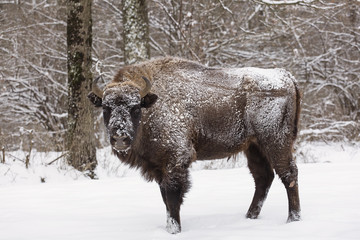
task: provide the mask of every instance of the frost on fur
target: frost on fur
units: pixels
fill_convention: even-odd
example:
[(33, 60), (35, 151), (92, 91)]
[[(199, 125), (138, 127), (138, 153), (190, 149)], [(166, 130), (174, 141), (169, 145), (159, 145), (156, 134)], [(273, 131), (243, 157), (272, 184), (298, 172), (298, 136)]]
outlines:
[(171, 233), (172, 234), (176, 234), (181, 232), (181, 228), (179, 224), (176, 220), (171, 217), (169, 213), (167, 213), (167, 224), (166, 228), (167, 232)]
[(274, 169), (285, 185), (289, 200), (289, 217), (300, 214), (296, 166), (292, 156), (292, 148), (296, 137), (300, 108), (300, 94), (295, 80), (290, 73), (282, 69), (239, 68), (233, 69), (211, 68), (183, 59), (166, 57), (127, 66), (119, 71), (112, 82), (105, 89), (103, 103), (105, 125), (109, 133), (110, 141), (115, 153), (121, 161), (140, 169), (144, 177), (149, 181), (154, 180), (159, 184), (163, 200), (170, 215), (167, 221), (167, 230), (172, 233), (181, 232), (180, 209), (185, 194), (190, 188), (188, 168), (195, 160), (209, 160), (230, 157), (244, 150), (248, 160), (248, 164), (256, 185), (253, 200), (248, 212), (249, 217), (254, 218), (258, 216), (274, 177)]

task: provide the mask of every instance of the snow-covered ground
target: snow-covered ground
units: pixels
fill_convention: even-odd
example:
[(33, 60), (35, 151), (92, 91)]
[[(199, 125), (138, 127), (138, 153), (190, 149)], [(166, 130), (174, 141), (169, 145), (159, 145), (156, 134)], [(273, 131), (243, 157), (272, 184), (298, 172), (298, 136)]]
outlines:
[[(24, 159), (25, 153), (21, 152), (9, 153), (5, 164), (0, 164), (0, 239), (47, 239), (84, 239), (88, 240), (125, 239), (270, 239), (359, 239), (360, 233), (360, 169), (360, 154), (359, 145), (323, 144), (315, 143), (300, 146), (297, 154), (302, 212), (302, 221), (287, 224), (287, 201), (285, 189), (279, 179), (275, 179), (258, 220), (249, 220), (244, 217), (252, 198), (254, 187), (253, 181), (245, 162), (241, 156), (236, 164), (222, 160), (211, 162), (199, 162), (194, 164), (192, 172), (192, 188), (188, 194), (181, 211), (182, 221), (182, 233), (175, 235), (168, 234), (165, 229), (166, 219), (165, 209), (156, 183), (147, 183), (134, 170), (129, 170), (109, 154), (109, 149), (98, 150), (99, 165), (97, 171), (100, 180), (89, 180), (76, 171), (68, 167), (60, 160), (49, 166), (44, 166), (62, 153), (32, 153), (29, 169), (25, 169), (24, 164), (20, 159)], [(40, 178), (45, 179), (45, 183), (41, 183)], [(203, 170), (218, 168), (221, 170)]]

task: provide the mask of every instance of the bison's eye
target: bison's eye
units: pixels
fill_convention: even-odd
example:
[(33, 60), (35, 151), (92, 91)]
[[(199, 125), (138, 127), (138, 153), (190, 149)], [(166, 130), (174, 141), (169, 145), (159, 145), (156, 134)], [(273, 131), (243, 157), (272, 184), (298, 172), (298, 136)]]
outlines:
[(107, 106), (103, 106), (103, 115), (105, 123), (107, 123), (110, 117), (111, 112), (111, 108)]
[(140, 106), (136, 106), (132, 108), (131, 111), (131, 116), (135, 119), (139, 119), (141, 112)]

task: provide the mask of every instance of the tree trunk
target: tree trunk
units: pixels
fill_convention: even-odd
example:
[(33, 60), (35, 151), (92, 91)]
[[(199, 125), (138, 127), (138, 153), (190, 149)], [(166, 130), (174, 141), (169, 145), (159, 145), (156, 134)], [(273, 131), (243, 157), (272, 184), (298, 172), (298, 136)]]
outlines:
[(125, 64), (131, 64), (143, 60), (150, 58), (149, 35), (148, 19), (147, 12), (146, 4), (146, 0), (122, 0), (123, 22), (124, 31), (123, 29), (124, 48), (124, 60)]
[(93, 177), (93, 171), (97, 165), (96, 156), (93, 114), (93, 109), (88, 100), (87, 95), (91, 90), (92, 79), (91, 68), (92, 25), (91, 10), (92, 0), (67, 0), (67, 44), (68, 56), (67, 60), (68, 74), (68, 120), (67, 141), (66, 145), (68, 152), (68, 156), (67, 160), (70, 165), (81, 171), (90, 171), (90, 176)]

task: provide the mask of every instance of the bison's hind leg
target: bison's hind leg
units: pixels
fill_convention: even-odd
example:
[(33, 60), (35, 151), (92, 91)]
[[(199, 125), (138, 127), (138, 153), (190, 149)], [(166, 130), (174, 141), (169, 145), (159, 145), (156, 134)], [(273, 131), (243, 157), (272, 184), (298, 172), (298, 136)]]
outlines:
[(256, 219), (260, 213), (263, 204), (266, 198), (271, 185), (274, 178), (274, 172), (268, 160), (262, 153), (259, 148), (255, 143), (251, 143), (245, 153), (247, 157), (248, 161), (248, 166), (253, 177), (255, 182), (255, 191), (252, 202), (246, 215), (247, 218)]
[(288, 218), (287, 222), (297, 221), (301, 220), (300, 213), (300, 204), (298, 186), (298, 170), (295, 162), (292, 157), (290, 153), (286, 161), (281, 161), (275, 164), (274, 168), (276, 172), (279, 176), (286, 189), (288, 198)]

